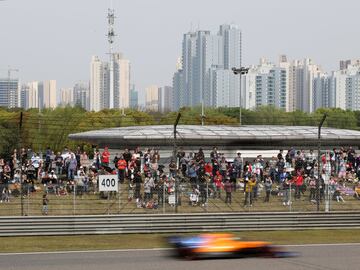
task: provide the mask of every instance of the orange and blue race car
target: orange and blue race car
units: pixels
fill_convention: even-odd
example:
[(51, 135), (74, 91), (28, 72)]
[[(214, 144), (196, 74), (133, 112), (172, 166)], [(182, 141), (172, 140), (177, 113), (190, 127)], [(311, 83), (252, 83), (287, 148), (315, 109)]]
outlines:
[(168, 238), (168, 242), (174, 247), (175, 255), (188, 259), (220, 258), (225, 258), (260, 257), (269, 257), (273, 258), (288, 257), (292, 257), (296, 255), (294, 253), (282, 251), (279, 247), (275, 247), (271, 243), (262, 241), (243, 241), (229, 233), (220, 233), (216, 234), (201, 234), (196, 236), (184, 237), (174, 236)]

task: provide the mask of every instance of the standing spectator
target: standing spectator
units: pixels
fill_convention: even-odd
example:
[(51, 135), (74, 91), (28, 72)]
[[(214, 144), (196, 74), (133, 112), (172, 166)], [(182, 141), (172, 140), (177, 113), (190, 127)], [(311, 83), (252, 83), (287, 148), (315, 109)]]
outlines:
[(153, 177), (150, 176), (152, 175), (147, 175), (144, 180), (144, 199), (145, 203), (149, 201), (152, 197), (152, 191), (154, 187), (155, 186)]
[(51, 169), (51, 161), (52, 163), (51, 158), (52, 152), (49, 146), (46, 148), (45, 155), (45, 161), (44, 168), (46, 172), (49, 172)]
[(107, 146), (104, 149), (104, 150), (101, 155), (101, 160), (102, 166), (107, 167), (109, 167), (110, 157), (110, 153)]
[(42, 214), (44, 215), (48, 215), (48, 208), (49, 200), (46, 193), (44, 195), (43, 193), (42, 203), (43, 207), (42, 205)]
[(220, 162), (220, 172), (223, 177), (226, 177), (227, 172), (228, 168), (228, 164), (225, 157), (223, 155)]
[(283, 159), (284, 161), (284, 154), (282, 149), (280, 150), (279, 151), (279, 152), (277, 156), (277, 158), (278, 160)]
[(134, 176), (135, 192), (135, 197), (137, 200), (141, 199), (141, 193), (140, 195), (141, 186), (142, 182), (141, 173), (139, 170)]
[(236, 178), (241, 178), (242, 176), (243, 160), (243, 159), (240, 152), (239, 153), (238, 151), (237, 156), (234, 160), (234, 167), (237, 174)]
[(282, 174), (286, 173), (285, 168), (285, 163), (283, 158), (281, 158), (277, 163), (277, 170), (278, 174), (276, 180), (279, 184), (280, 183), (282, 182), (281, 175)]
[(40, 156), (36, 153), (34, 153), (31, 159), (31, 161), (35, 169), (35, 174), (36, 178), (37, 178), (40, 172), (40, 166), (41, 160)]
[(177, 175), (177, 165), (173, 159), (172, 159), (169, 165), (169, 170), (171, 178), (172, 177), (176, 177)]
[(231, 182), (233, 187), (233, 191), (236, 191), (236, 183), (238, 175), (238, 173), (237, 169), (236, 169), (234, 164), (232, 164), (229, 168), (228, 173), (229, 179), (230, 177), (230, 182)]
[(265, 180), (264, 187), (265, 185), (266, 198), (265, 196), (264, 202), (269, 202), (270, 198), (271, 190), (272, 190), (272, 186), (273, 182), (270, 176), (267, 176)]
[(205, 173), (206, 174), (209, 176), (210, 176), (214, 175), (212, 173), (213, 169), (211, 163), (209, 162), (207, 162), (204, 167)]
[(25, 148), (22, 148), (20, 154), (21, 163), (24, 167), (26, 165), (27, 161), (27, 150), (26, 152)]
[(246, 183), (245, 190), (245, 195), (244, 206), (248, 205), (251, 206), (252, 206), (253, 200), (253, 190), (256, 184), (256, 177), (254, 176)]
[(78, 170), (81, 165), (81, 154), (82, 154), (80, 146), (77, 146), (77, 148), (75, 152), (75, 157), (77, 161), (77, 168)]
[(308, 184), (310, 189), (309, 201), (316, 203), (314, 202), (316, 202), (315, 197), (316, 199), (316, 182), (314, 177), (311, 177)]
[(18, 150), (14, 149), (12, 157), (12, 161), (11, 165), (14, 171), (15, 170), (16, 170), (18, 166), (18, 156), (17, 151)]
[(220, 200), (221, 196), (221, 190), (223, 187), (223, 178), (219, 171), (218, 171), (215, 176), (214, 178), (214, 182), (216, 193), (215, 191), (214, 198), (218, 197)]
[(283, 203), (284, 207), (285, 205), (289, 205), (291, 204), (290, 199), (290, 195), (291, 189), (290, 191), (291, 185), (291, 181), (289, 179), (285, 179), (282, 185), (283, 185), (284, 196)]
[(117, 163), (118, 173), (118, 178), (121, 184), (122, 183), (123, 183), (125, 178), (127, 166), (127, 162), (126, 161), (121, 154), (120, 158)]
[(158, 201), (158, 205), (162, 205), (164, 202), (164, 192), (165, 184), (164, 182), (166, 178), (166, 176), (165, 176), (161, 178), (160, 178), (159, 182), (157, 184), (157, 189)]
[(58, 175), (62, 174), (63, 164), (64, 166), (63, 162), (63, 158), (59, 151), (55, 157), (55, 170), (57, 175)]
[(270, 160), (268, 164), (269, 166), (269, 175), (273, 183), (277, 178), (277, 173), (278, 175), (277, 168), (278, 161), (275, 156), (273, 156)]
[(177, 153), (177, 157), (178, 161), (177, 159), (178, 164), (182, 164), (181, 163), (182, 158), (185, 158), (185, 152), (182, 147), (180, 147)]
[(94, 159), (93, 163), (95, 164), (95, 167), (98, 171), (100, 168), (100, 160), (101, 162), (100, 152), (99, 150), (95, 148), (94, 151)]
[(210, 154), (210, 157), (212, 162), (216, 160), (218, 160), (219, 156), (219, 154), (216, 147), (213, 147), (213, 149)]
[(195, 165), (195, 163), (191, 163), (189, 167), (187, 172), (188, 176), (190, 179), (191, 186), (192, 185), (197, 185), (197, 181), (198, 181), (197, 177), (197, 173)]
[(302, 176), (300, 171), (298, 171), (297, 174), (295, 181), (295, 199), (300, 199), (301, 197), (301, 190), (304, 183), (303, 178), (303, 176)]
[(127, 164), (127, 166), (128, 166), (132, 156), (128, 149), (125, 149), (123, 154), (123, 158), (126, 160)]
[(225, 203), (230, 204), (231, 204), (232, 200), (232, 195), (233, 185), (228, 178), (225, 183), (224, 187), (226, 194)]
[(0, 185), (2, 187), (0, 191), (0, 194), (1, 198), (0, 203), (5, 202), (10, 202), (10, 193), (8, 185), (8, 181), (6, 180), (2, 183), (5, 183)]
[(117, 167), (117, 164), (120, 159), (120, 157), (118, 153), (116, 153), (114, 158), (113, 161), (114, 166)]
[(88, 169), (89, 167), (90, 169), (90, 165), (89, 158), (86, 152), (84, 151), (85, 152), (81, 153), (80, 158), (80, 166), (82, 166)]
[(202, 148), (201, 147), (196, 155), (196, 161), (198, 162), (203, 161), (205, 160), (205, 156)]
[(71, 156), (68, 162), (68, 175), (67, 175), (69, 180), (74, 180), (74, 176), (76, 171), (77, 171), (77, 161), (74, 155), (75, 154), (71, 154)]

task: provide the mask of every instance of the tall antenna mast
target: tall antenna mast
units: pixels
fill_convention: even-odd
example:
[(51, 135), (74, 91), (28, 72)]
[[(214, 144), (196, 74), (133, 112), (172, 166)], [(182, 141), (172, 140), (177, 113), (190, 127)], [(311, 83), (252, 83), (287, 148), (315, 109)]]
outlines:
[(112, 0), (111, 2), (111, 8), (108, 9), (108, 17), (107, 15), (108, 23), (108, 33), (107, 35), (109, 47), (110, 63), (110, 83), (109, 104), (109, 108), (112, 109), (114, 108), (114, 71), (113, 50), (113, 45), (115, 37), (114, 27), (115, 19), (115, 13), (113, 7)]

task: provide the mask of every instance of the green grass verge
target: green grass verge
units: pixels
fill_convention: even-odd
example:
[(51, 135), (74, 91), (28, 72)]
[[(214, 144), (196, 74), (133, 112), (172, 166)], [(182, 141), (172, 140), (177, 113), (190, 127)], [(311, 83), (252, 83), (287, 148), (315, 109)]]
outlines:
[[(165, 248), (167, 245), (165, 238), (167, 234), (129, 234), (127, 235), (94, 235), (72, 236), (58, 236), (36, 237), (0, 237), (0, 242), (5, 244), (1, 247), (0, 252), (4, 253), (9, 252), (42, 252), (46, 251), (91, 250), (123, 249), (146, 248)], [(275, 244), (307, 244), (330, 243), (360, 243), (360, 234), (356, 234), (353, 230), (308, 230), (304, 231), (272, 231), (250, 232), (237, 232), (236, 235), (244, 239), (253, 240), (261, 240), (273, 242)]]

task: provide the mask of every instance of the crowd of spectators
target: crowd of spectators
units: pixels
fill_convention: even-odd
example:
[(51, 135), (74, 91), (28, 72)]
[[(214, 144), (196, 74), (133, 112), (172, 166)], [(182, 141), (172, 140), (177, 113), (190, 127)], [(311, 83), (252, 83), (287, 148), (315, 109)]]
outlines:
[[(160, 157), (160, 151), (153, 149), (147, 149), (141, 152), (140, 148), (127, 149), (112, 156), (107, 147), (102, 151), (95, 148), (90, 156), (78, 146), (74, 151), (64, 147), (62, 152), (54, 152), (49, 148), (41, 155), (29, 149), (22, 148), (19, 153), (15, 149), (10, 160), (0, 159), (0, 182), (1, 202), (9, 202), (11, 195), (16, 196), (20, 195), (20, 183), (23, 195), (40, 190), (58, 196), (64, 196), (75, 191), (80, 197), (85, 193), (97, 193), (97, 175), (112, 174), (117, 176), (119, 183), (126, 187), (128, 200), (135, 203), (137, 207), (157, 208), (167, 202), (173, 206), (177, 203), (181, 204), (184, 199), (192, 206), (205, 206), (210, 198), (214, 200), (222, 200), (229, 205), (234, 202), (234, 193), (243, 194), (243, 205), (251, 207), (256, 201), (270, 202), (274, 196), (281, 197), (281, 202), (285, 207), (291, 204), (290, 193), (293, 189), (293, 200), (307, 200), (311, 203), (315, 203), (317, 199), (323, 200), (325, 195), (325, 181), (328, 181), (329, 191), (334, 201), (345, 203), (344, 197), (350, 195), (360, 200), (360, 186), (357, 181), (360, 177), (360, 155), (356, 154), (353, 148), (343, 149), (336, 149), (322, 153), (318, 163), (318, 158), (314, 151), (297, 150), (292, 148), (286, 151), (280, 150), (278, 154), (269, 159), (264, 159), (261, 154), (254, 159), (243, 158), (241, 153), (237, 152), (236, 156), (228, 157), (214, 147), (207, 157), (201, 148), (195, 152), (185, 152), (182, 148), (178, 149), (176, 159), (162, 163)], [(318, 165), (320, 165), (320, 178), (318, 182)], [(109, 194), (99, 194), (105, 199)]]

